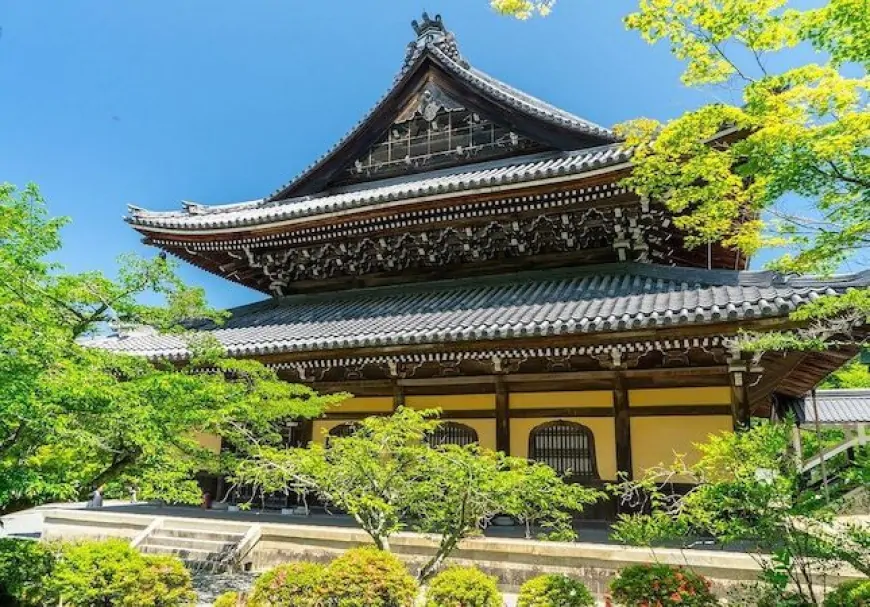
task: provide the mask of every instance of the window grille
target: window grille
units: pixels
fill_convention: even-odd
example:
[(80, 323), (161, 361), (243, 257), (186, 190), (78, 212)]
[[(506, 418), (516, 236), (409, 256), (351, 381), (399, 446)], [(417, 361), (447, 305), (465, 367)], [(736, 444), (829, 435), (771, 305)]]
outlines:
[(474, 429), (464, 424), (453, 422), (442, 422), (437, 429), (430, 433), (427, 437), (427, 441), (431, 447), (437, 447), (443, 445), (455, 445), (464, 446), (478, 442), (478, 434)]
[(343, 438), (353, 436), (359, 429), (361, 425), (357, 422), (344, 422), (333, 427), (329, 430), (326, 439), (326, 446), (328, 447), (332, 438)]
[(545, 463), (561, 474), (565, 474), (573, 480), (595, 480), (599, 479), (595, 457), (593, 434), (587, 427), (577, 423), (562, 421), (556, 421), (539, 425), (531, 431), (529, 439), (529, 458), (535, 461)]

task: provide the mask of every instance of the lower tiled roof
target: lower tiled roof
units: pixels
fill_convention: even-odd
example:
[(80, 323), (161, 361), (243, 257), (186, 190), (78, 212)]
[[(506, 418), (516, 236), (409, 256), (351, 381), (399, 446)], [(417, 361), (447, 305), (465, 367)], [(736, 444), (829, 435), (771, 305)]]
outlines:
[[(816, 394), (816, 406), (818, 410), (819, 423), (827, 424), (870, 423), (870, 389), (839, 389), (837, 390), (819, 390)], [(816, 418), (812, 399), (809, 395), (804, 402), (804, 413), (805, 423), (810, 424), (814, 423)]]
[[(870, 281), (870, 272), (824, 279), (783, 277), (773, 273), (706, 270), (628, 263), (553, 271), (365, 289), (271, 299), (232, 310), (232, 317), (222, 327), (204, 327), (226, 347), (229, 355), (239, 356), (302, 351), (319, 351), (371, 346), (386, 346), (606, 332), (788, 315), (797, 307), (824, 294), (833, 294), (851, 287), (866, 287)], [(151, 357), (183, 358), (186, 354), (183, 340), (173, 335), (142, 334), (100, 339), (93, 344), (106, 349)]]

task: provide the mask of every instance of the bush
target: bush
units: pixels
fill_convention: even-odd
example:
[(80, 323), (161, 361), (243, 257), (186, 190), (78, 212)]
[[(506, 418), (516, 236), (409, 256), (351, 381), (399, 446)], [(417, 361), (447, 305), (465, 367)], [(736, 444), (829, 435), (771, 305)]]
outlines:
[(66, 544), (62, 548), (59, 558), (46, 584), (46, 590), (53, 601), (62, 601), (66, 607), (90, 607), (94, 605), (105, 607), (180, 607), (193, 604), (195, 599), (189, 574), (180, 561), (172, 557), (145, 557), (130, 547), (128, 542), (121, 540), (107, 540)]
[(447, 569), (435, 576), (432, 580), (426, 593), (426, 607), (502, 607), (503, 601), (497, 586), (495, 577), (487, 575), (475, 568), (454, 566)]
[(632, 607), (642, 604), (656, 605), (662, 607), (680, 606), (685, 607), (707, 607), (719, 604), (710, 590), (710, 582), (705, 578), (688, 570), (664, 565), (637, 565), (627, 567), (621, 570), (618, 577), (612, 581), (610, 587), (612, 598), (617, 605)]
[(45, 579), (50, 575), (55, 563), (55, 554), (51, 545), (34, 541), (7, 538), (0, 540), (0, 605), (14, 605), (24, 607), (35, 607), (45, 605), (44, 590)]
[(246, 603), (244, 596), (234, 591), (229, 591), (218, 596), (213, 605), (213, 607), (245, 607)]
[(517, 607), (594, 607), (596, 603), (591, 593), (581, 581), (559, 574), (548, 574), (538, 576), (527, 581), (521, 586), (517, 604)]
[(280, 565), (266, 572), (256, 580), (253, 592), (249, 601), (249, 607), (316, 607), (322, 595), (326, 570), (324, 566), (316, 564), (299, 562)]
[(839, 585), (836, 589), (827, 595), (823, 603), (823, 607), (870, 607), (870, 580), (853, 580)]
[(325, 603), (331, 607), (411, 607), (414, 603), (418, 590), (417, 584), (396, 556), (373, 547), (361, 547), (349, 550), (335, 560), (327, 567), (324, 579), (324, 593)]

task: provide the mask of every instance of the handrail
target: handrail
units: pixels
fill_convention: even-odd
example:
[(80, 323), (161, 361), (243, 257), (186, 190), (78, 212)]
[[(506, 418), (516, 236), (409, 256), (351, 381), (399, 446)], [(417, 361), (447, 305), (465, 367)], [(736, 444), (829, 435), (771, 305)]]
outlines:
[(130, 545), (132, 548), (136, 548), (144, 542), (146, 538), (163, 525), (164, 521), (164, 517), (156, 517), (149, 525), (132, 539)]
[(240, 563), (243, 558), (251, 551), (261, 538), (262, 534), (262, 529), (260, 524), (253, 524), (247, 531), (240, 541), (236, 545), (221, 561), (221, 565), (230, 567)]
[(807, 472), (820, 465), (823, 460), (827, 461), (840, 454), (860, 445), (860, 437), (855, 437), (846, 441), (845, 441), (825, 452), (821, 453), (806, 461), (801, 468), (801, 472), (803, 473)]

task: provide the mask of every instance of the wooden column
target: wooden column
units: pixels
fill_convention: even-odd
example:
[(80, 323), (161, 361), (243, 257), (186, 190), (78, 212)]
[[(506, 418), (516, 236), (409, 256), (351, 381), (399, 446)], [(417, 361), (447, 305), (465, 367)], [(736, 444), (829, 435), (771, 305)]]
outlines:
[(735, 431), (748, 429), (750, 417), (750, 402), (748, 385), (749, 377), (749, 367), (747, 362), (738, 359), (730, 361), (729, 368), (729, 374), (731, 391), (732, 409), (732, 417), (733, 427)]
[(396, 380), (393, 380), (393, 407), (394, 411), (400, 407), (405, 407), (405, 398), (404, 387), (399, 384)]
[(313, 420), (309, 419), (305, 419), (300, 422), (299, 445), (301, 447), (307, 447), (311, 442), (313, 438)]
[(503, 452), (507, 455), (510, 455), (510, 419), (509, 394), (508, 387), (502, 375), (498, 375), (495, 380), (496, 408), (496, 450)]
[(617, 470), (623, 477), (629, 480), (633, 478), (632, 448), (631, 435), (631, 418), (629, 406), (629, 395), (626, 386), (624, 376), (618, 372), (615, 379), (613, 396), (614, 400), (616, 457)]

